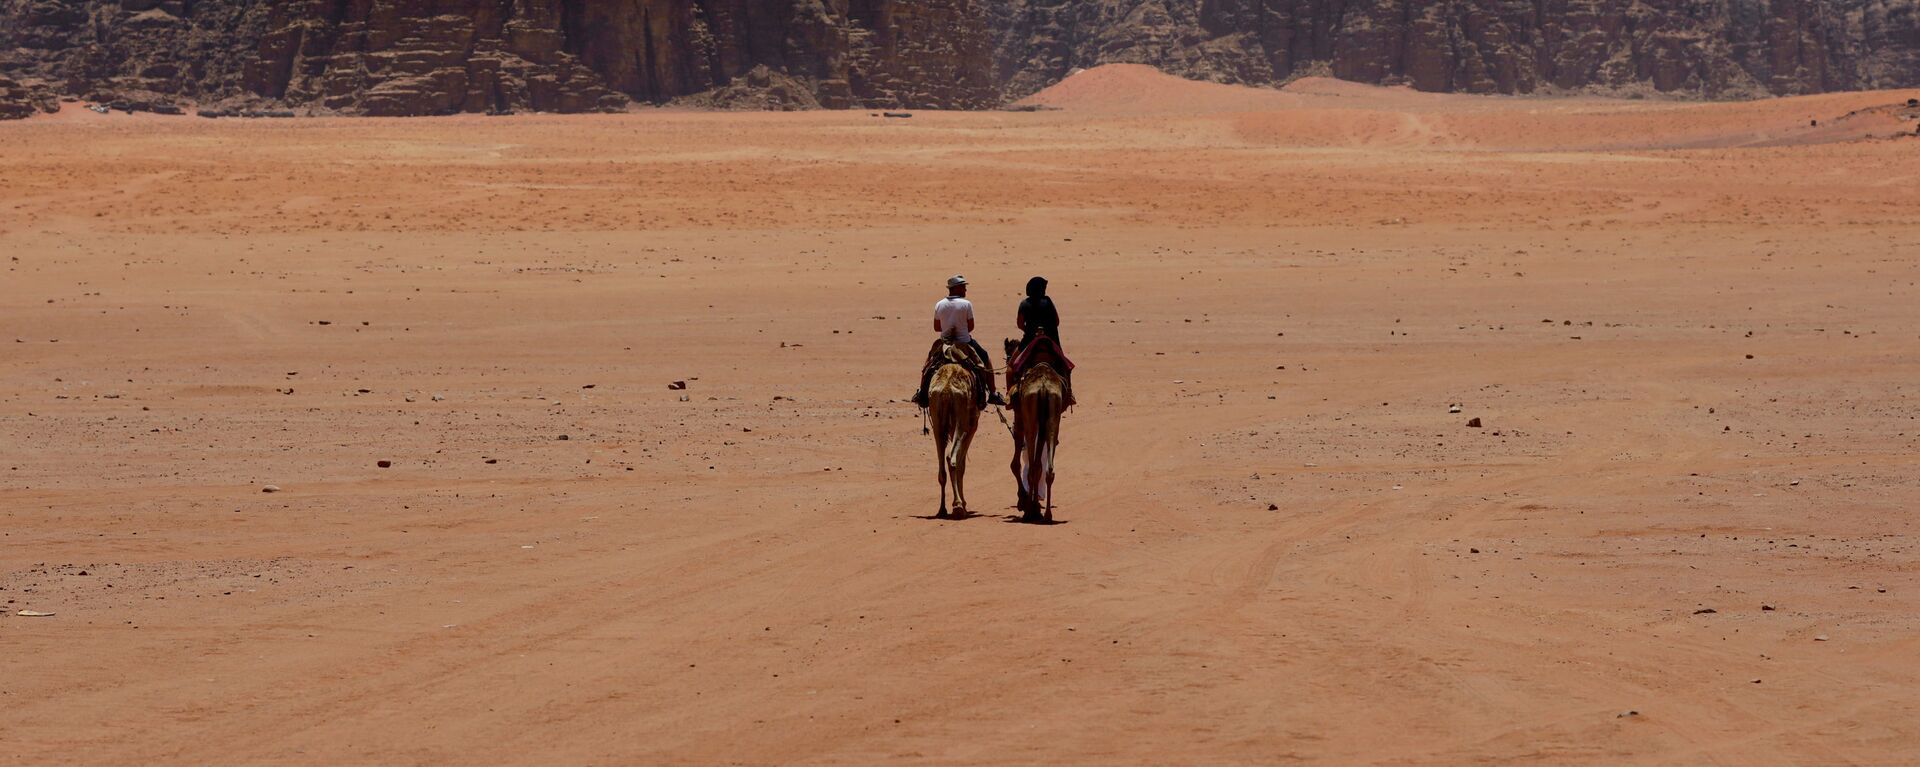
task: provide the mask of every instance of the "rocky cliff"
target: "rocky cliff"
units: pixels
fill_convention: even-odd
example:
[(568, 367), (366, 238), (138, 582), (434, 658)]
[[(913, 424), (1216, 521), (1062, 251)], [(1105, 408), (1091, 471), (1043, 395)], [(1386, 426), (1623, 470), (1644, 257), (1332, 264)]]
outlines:
[(1370, 83), (1403, 83), (1422, 90), (1488, 93), (1531, 93), (1550, 90), (1657, 91), (1714, 97), (1742, 97), (1920, 85), (1920, 5), (1911, 0), (1179, 0), (1005, 0), (998, 19), (997, 77), (1016, 97), (1045, 86), (1074, 68), (1113, 62), (1147, 63), (1197, 79), (1242, 83), (1270, 83), (1310, 72)]
[(699, 95), (710, 105), (768, 107), (883, 107), (980, 108), (998, 103), (987, 17), (975, 0), (295, 0), (0, 0), (0, 75), (35, 93), (54, 92), (93, 101), (144, 104), (179, 100), (234, 107), (284, 106), (305, 112), (398, 115), (517, 110), (598, 111)]
[(1659, 91), (1716, 98), (1920, 85), (1920, 8), (1906, 0), (598, 0), (0, 0), (0, 117), (49, 108), (59, 96), (143, 106), (188, 102), (211, 108), (283, 108), (305, 113), (404, 115), (493, 111), (594, 111), (678, 100), (709, 106), (755, 108), (867, 107), (982, 108), (1031, 93), (1078, 68), (1116, 62), (1146, 63), (1196, 79), (1263, 85), (1310, 73), (1438, 91), (1525, 93), (1562, 90)]

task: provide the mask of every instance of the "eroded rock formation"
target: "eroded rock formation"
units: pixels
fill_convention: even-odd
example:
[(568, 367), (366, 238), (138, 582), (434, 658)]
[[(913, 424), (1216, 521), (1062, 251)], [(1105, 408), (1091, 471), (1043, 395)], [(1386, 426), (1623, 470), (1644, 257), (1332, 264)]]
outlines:
[(997, 65), (1011, 95), (1023, 95), (1058, 79), (1073, 68), (1116, 62), (1147, 63), (1197, 79), (1244, 83), (1269, 83), (1313, 72), (1369, 83), (1404, 83), (1421, 90), (1487, 93), (1530, 93), (1551, 90), (1663, 91), (1714, 97), (1739, 97), (1920, 85), (1920, 7), (1908, 0), (1099, 0), (1004, 0)]
[(0, 0), (0, 116), (50, 108), (54, 94), (100, 102), (292, 109), (305, 113), (404, 115), (493, 111), (593, 111), (672, 101), (736, 108), (982, 108), (1033, 92), (1077, 68), (1115, 62), (1145, 63), (1198, 79), (1263, 85), (1310, 73), (1438, 91), (1518, 93), (1590, 89), (1734, 97), (1920, 85), (1920, 10), (1912, 0), (287, 0)]

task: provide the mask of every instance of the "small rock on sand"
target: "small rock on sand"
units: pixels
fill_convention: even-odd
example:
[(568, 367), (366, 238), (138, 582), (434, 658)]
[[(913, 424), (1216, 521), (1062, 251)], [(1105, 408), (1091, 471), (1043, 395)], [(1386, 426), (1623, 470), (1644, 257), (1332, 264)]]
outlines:
[(276, 485), (266, 485), (261, 488), (261, 492), (266, 493), (273, 493), (280, 492), (281, 488)]
[(1482, 428), (1482, 422), (1480, 418), (1476, 417), (1467, 421), (1466, 426), (1472, 428)]
[(31, 610), (19, 610), (16, 615), (24, 617), (53, 617), (56, 613)]

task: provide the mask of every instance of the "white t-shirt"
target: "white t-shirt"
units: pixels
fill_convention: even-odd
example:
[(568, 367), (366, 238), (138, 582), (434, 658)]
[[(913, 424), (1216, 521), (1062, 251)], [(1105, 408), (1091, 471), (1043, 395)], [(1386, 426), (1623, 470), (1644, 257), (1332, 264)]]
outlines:
[(971, 302), (964, 298), (949, 296), (936, 303), (933, 311), (941, 330), (941, 336), (962, 343), (969, 343), (971, 339), (969, 325), (974, 316)]

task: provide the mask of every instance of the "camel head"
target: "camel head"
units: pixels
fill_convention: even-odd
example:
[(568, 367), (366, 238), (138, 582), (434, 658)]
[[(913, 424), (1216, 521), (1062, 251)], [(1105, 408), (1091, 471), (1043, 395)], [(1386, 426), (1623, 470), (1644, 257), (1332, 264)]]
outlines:
[(1010, 361), (1019, 350), (1019, 343), (1017, 339), (1009, 338), (1004, 339), (1004, 347), (1006, 356)]

